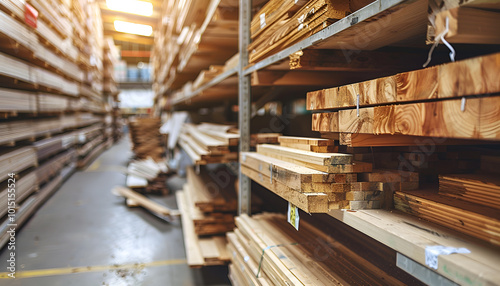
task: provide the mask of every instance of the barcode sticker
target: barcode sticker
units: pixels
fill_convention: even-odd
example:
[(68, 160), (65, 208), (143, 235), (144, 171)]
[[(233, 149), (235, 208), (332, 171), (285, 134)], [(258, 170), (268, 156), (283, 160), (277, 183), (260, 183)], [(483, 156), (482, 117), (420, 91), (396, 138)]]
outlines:
[(287, 220), (298, 232), (299, 228), (299, 220), (300, 220), (299, 216), (299, 212), (297, 207), (291, 203), (289, 201), (288, 207)]

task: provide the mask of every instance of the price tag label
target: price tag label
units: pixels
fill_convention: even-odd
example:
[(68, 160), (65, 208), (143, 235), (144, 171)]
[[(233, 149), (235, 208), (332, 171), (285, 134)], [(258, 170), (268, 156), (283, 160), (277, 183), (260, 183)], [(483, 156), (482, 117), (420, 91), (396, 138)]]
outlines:
[(299, 229), (299, 212), (297, 207), (289, 202), (288, 206), (288, 210), (287, 219), (290, 224), (298, 231)]
[(37, 23), (38, 11), (30, 5), (26, 3), (25, 6), (25, 22), (30, 26), (34, 28), (37, 28)]

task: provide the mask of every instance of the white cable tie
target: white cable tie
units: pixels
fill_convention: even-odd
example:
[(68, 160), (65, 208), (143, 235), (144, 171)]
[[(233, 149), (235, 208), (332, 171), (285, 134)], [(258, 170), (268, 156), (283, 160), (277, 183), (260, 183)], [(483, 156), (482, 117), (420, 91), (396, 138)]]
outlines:
[(360, 115), (359, 106), (360, 96), (361, 95), (357, 94), (356, 106), (357, 112), (357, 117), (361, 116)]
[(445, 30), (437, 36), (436, 35), (435, 41), (431, 48), (429, 52), (427, 61), (423, 64), (424, 69), (430, 63), (434, 49), (439, 45), (439, 41), (443, 41), (443, 43), (447, 46), (450, 51), (449, 57), (450, 56), (450, 61), (454, 62), (455, 60), (456, 51), (454, 49), (445, 39), (446, 34), (449, 32), (449, 19), (450, 18), (446, 17), (445, 26)]

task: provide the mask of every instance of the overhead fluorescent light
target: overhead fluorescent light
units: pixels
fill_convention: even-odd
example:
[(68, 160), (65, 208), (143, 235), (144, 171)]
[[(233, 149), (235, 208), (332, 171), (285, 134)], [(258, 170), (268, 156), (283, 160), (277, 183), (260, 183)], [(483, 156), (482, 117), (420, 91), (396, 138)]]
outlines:
[(152, 16), (153, 12), (153, 4), (148, 2), (135, 0), (106, 0), (107, 5), (110, 10), (141, 15), (146, 16)]
[(153, 32), (153, 30), (152, 26), (148, 25), (139, 24), (121, 21), (116, 20), (114, 23), (115, 30), (120, 32), (134, 34), (145, 36), (151, 36)]

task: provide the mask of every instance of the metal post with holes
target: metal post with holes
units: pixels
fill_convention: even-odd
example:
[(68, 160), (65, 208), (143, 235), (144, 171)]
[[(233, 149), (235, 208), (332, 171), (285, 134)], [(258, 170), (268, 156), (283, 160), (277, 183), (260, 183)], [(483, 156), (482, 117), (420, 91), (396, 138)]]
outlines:
[[(251, 105), (251, 96), (250, 75), (244, 75), (244, 70), (248, 63), (248, 53), (247, 48), (250, 42), (251, 4), (252, 6), (252, 0), (240, 0), (239, 7), (239, 66), (238, 70), (239, 86), (238, 102), (239, 106), (239, 125), (240, 135), (239, 152), (250, 151), (250, 127)], [(250, 187), (251, 183), (249, 178), (241, 173), (241, 165), (240, 164), (239, 175), (239, 193), (238, 197), (239, 209), (239, 214), (250, 214), (250, 201), (251, 191)]]

